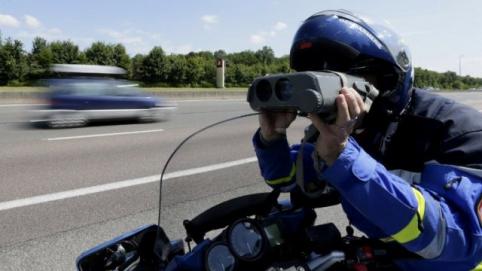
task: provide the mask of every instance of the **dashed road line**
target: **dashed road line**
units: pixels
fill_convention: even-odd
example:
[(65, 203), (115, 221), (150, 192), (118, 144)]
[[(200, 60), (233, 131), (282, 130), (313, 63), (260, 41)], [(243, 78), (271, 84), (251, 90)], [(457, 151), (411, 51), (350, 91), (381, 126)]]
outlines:
[(141, 134), (150, 133), (161, 132), (165, 130), (163, 129), (157, 129), (153, 130), (147, 130), (139, 131), (123, 132), (113, 133), (93, 134), (85, 135), (73, 136), (61, 137), (47, 138), (42, 140), (51, 141), (69, 140), (76, 139), (81, 139), (98, 137), (115, 136), (129, 135), (136, 134)]

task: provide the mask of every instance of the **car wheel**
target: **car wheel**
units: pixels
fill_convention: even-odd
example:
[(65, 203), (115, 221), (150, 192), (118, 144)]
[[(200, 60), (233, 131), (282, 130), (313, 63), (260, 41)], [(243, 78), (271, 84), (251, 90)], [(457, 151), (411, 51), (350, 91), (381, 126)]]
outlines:
[(173, 114), (174, 113), (170, 110), (163, 110), (161, 118), (162, 121), (167, 121), (171, 119)]
[(71, 124), (76, 127), (78, 127), (85, 126), (87, 123), (88, 122), (86, 116), (84, 114), (80, 113), (76, 113), (74, 117), (71, 120)]
[(64, 120), (63, 114), (55, 113), (50, 115), (49, 116), (47, 120), (47, 126), (51, 128), (59, 128), (64, 127), (65, 123), (65, 118)]
[(51, 115), (50, 115), (47, 121), (47, 125), (51, 128), (59, 128), (74, 127), (78, 127), (83, 126), (87, 124), (87, 119), (83, 114), (79, 113), (55, 113)]
[(155, 111), (151, 110), (145, 110), (140, 114), (139, 119), (142, 122), (153, 122), (157, 120), (157, 117)]

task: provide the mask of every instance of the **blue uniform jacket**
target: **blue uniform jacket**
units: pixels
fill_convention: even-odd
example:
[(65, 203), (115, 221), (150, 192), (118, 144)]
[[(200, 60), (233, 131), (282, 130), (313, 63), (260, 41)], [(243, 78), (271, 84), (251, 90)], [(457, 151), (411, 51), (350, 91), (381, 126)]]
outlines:
[[(482, 260), (482, 205), (480, 200), (482, 195), (482, 174), (475, 170), (442, 164), (441, 162), (449, 162), (456, 157), (463, 157), (463, 164), (480, 165), (480, 149), (476, 147), (482, 144), (479, 129), (464, 122), (455, 128), (450, 113), (464, 113), (467, 109), (455, 111), (458, 106), (444, 99), (435, 99), (432, 105), (424, 103), (434, 97), (426, 97), (422, 92), (417, 98), (414, 110), (416, 118), (432, 119), (443, 125), (438, 128), (445, 131), (427, 136), (427, 142), (416, 142), (423, 150), (413, 149), (426, 156), (413, 158), (417, 163), (410, 162), (400, 163), (393, 159), (397, 154), (406, 155), (400, 146), (387, 146), (391, 157), (372, 150), (370, 155), (361, 147), (355, 139), (351, 138), (343, 152), (332, 166), (319, 173), (314, 170), (312, 155), (314, 148), (312, 144), (305, 144), (304, 157), (304, 182), (315, 182), (323, 179), (336, 188), (341, 195), (343, 208), (351, 222), (369, 237), (398, 242), (408, 249), (422, 256), (424, 260), (397, 262), (403, 270), (473, 270)], [(296, 166), (294, 162), (300, 145), (290, 146), (285, 138), (265, 146), (256, 133), (253, 140), (262, 175), (270, 186), (284, 190), (289, 190), (295, 186)], [(413, 170), (420, 173), (420, 183), (412, 184), (392, 173), (377, 160), (384, 160), (393, 169)], [(442, 152), (433, 150), (435, 144)], [(457, 120), (464, 121), (463, 117), (457, 116)], [(439, 161), (430, 163), (429, 158)], [(460, 160), (450, 164), (461, 164)], [(470, 115), (476, 114), (469, 110)]]

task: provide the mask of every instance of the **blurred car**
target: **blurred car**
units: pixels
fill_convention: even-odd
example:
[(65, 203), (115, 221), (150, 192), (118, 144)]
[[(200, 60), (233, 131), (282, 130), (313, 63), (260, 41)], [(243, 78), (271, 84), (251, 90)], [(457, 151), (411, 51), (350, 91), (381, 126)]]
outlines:
[(130, 119), (134, 119), (142, 121), (155, 121), (168, 119), (176, 108), (176, 105), (158, 97), (154, 97), (142, 92), (136, 85), (125, 80), (115, 79), (93, 78), (64, 78), (62, 79), (54, 79), (48, 80), (49, 87), (47, 93), (44, 94), (45, 106), (39, 110), (35, 110), (36, 119), (31, 121), (44, 123), (53, 128), (65, 127), (82, 126), (92, 121), (105, 120)]

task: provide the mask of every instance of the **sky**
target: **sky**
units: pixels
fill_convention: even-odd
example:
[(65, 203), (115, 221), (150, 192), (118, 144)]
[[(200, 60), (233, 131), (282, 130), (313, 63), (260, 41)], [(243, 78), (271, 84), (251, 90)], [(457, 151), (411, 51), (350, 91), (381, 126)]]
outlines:
[(50, 41), (59, 40), (72, 40), (83, 50), (95, 41), (103, 41), (109, 43), (123, 43), (131, 57), (138, 53), (146, 54), (155, 46), (160, 46), (168, 53), (178, 53), (183, 54), (193, 51), (215, 51), (221, 49), (231, 53), (246, 50), (257, 50), (265, 46), (271, 47), (277, 56), (287, 55), (295, 32), (304, 19), (319, 11), (329, 9), (346, 9), (384, 22), (403, 37), (410, 49), (415, 66), (442, 72), (449, 71), (482, 78), (482, 1), (474, 0), (409, 0), (405, 1), (345, 0), (266, 0), (262, 1), (248, 0), (239, 1), (219, 0), (85, 0), (0, 0), (0, 30), (4, 39), (8, 37), (23, 41), (26, 49), (30, 51), (32, 39), (38, 35)]

